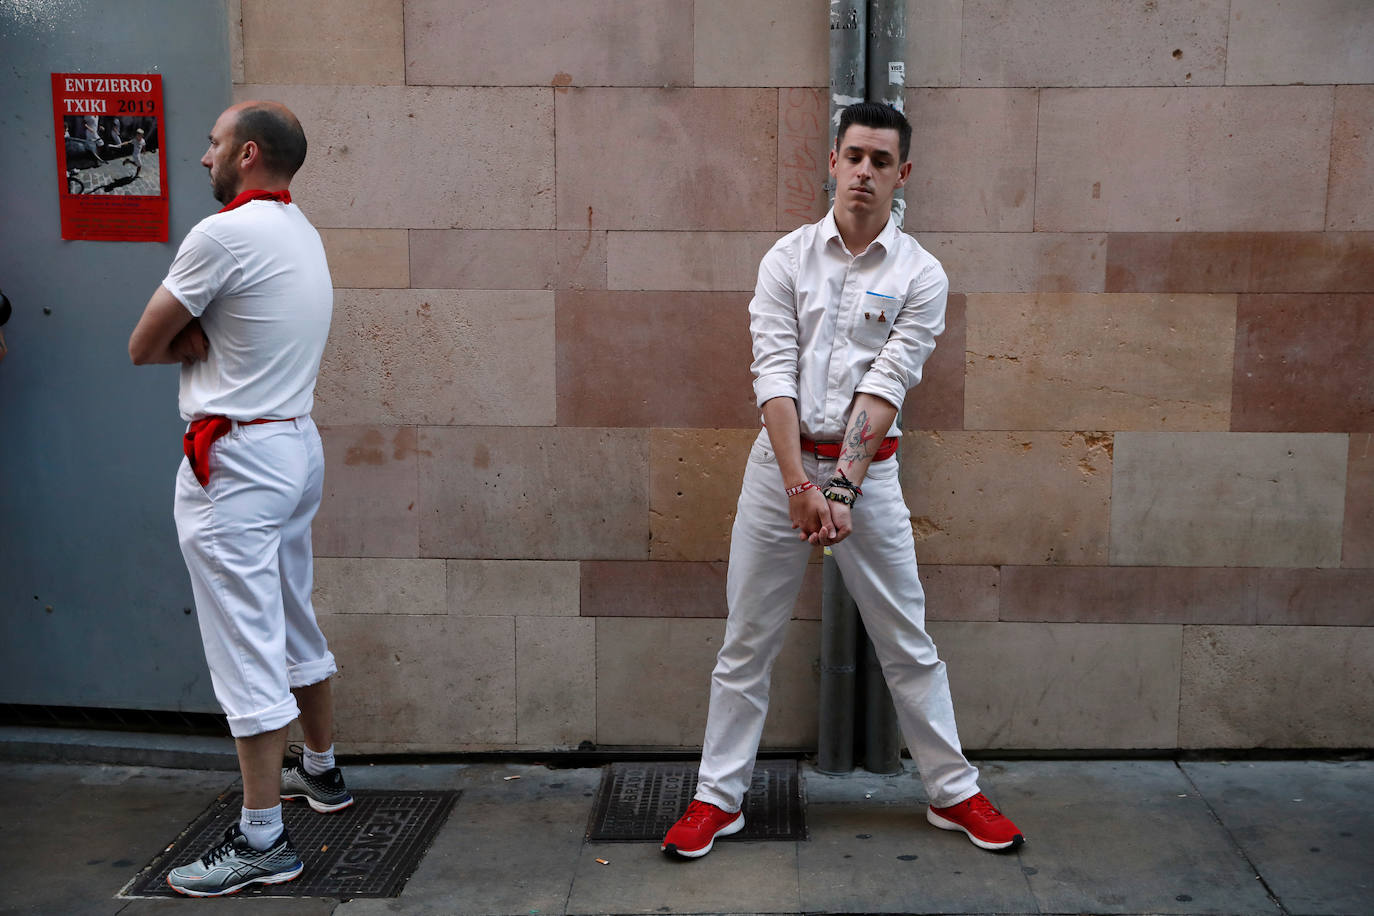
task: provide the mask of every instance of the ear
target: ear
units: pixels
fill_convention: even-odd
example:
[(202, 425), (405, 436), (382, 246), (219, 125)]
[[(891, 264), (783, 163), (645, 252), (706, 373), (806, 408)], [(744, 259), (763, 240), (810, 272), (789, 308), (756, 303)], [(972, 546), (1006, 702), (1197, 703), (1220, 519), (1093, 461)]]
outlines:
[(912, 162), (906, 161), (900, 166), (898, 174), (898, 179), (894, 187), (897, 188), (904, 186), (912, 170)]
[(249, 140), (244, 142), (239, 152), (240, 164), (240, 168), (250, 168), (261, 163), (261, 151), (255, 140)]
[(837, 163), (837, 151), (833, 148), (829, 152), (828, 167), (829, 175), (834, 178), (836, 173), (835, 171)]

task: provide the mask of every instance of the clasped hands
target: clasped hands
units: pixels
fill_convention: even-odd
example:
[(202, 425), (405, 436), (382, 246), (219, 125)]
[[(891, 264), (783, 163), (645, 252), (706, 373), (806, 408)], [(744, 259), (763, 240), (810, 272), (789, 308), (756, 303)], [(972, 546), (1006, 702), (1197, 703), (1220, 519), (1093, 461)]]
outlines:
[(169, 352), (184, 365), (188, 366), (196, 362), (205, 360), (208, 356), (209, 342), (198, 320), (194, 319), (176, 334), (168, 346)]
[(789, 498), (789, 511), (793, 529), (799, 531), (799, 539), (823, 547), (842, 542), (852, 531), (852, 520), (851, 507), (826, 499), (820, 489), (812, 488)]

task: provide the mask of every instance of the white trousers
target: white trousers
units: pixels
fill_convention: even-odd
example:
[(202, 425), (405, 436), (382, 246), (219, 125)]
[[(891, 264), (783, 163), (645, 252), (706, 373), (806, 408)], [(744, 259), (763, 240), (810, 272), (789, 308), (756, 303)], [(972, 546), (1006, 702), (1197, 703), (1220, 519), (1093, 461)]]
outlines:
[[(696, 798), (732, 812), (739, 809), (750, 784), (767, 711), (771, 670), (780, 650), (812, 548), (792, 528), (781, 474), (765, 430), (753, 446), (744, 478), (732, 534), (727, 583), (728, 618), (724, 640), (712, 677), (710, 703)], [(871, 464), (853, 511), (853, 533), (831, 549), (847, 587), (856, 602), (892, 694), (900, 726), (931, 802), (942, 808), (976, 795), (978, 775), (960, 749), (946, 669), (924, 627), (924, 594), (918, 576), (909, 512), (902, 498), (896, 457)], [(804, 469), (811, 482), (821, 485), (833, 475), (836, 462), (803, 455)]]
[(316, 621), (311, 600), (313, 577), (310, 525), (321, 501), (324, 461), (319, 434), (311, 418), (256, 425), (237, 425), (210, 448), (210, 483), (203, 489), (184, 458), (177, 475), (174, 510), (180, 544), (190, 576), (202, 638), (214, 691), (235, 737), (249, 737), (286, 726), (300, 714), (291, 689), (318, 683), (336, 672), (335, 660)]

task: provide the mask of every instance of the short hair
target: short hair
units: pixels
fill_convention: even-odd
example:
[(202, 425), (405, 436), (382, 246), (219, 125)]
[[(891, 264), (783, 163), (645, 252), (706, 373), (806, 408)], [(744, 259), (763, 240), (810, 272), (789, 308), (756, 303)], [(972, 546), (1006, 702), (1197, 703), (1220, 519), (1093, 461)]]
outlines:
[(234, 130), (238, 144), (254, 141), (260, 149), (264, 165), (270, 172), (290, 179), (306, 160), (307, 142), (299, 121), (285, 107), (273, 104), (252, 104), (238, 112)]
[(840, 143), (848, 128), (853, 124), (874, 129), (892, 129), (898, 131), (899, 139), (900, 162), (904, 162), (908, 159), (911, 143), (912, 128), (904, 115), (887, 103), (863, 102), (850, 105), (842, 109), (836, 136), (836, 150), (840, 150)]

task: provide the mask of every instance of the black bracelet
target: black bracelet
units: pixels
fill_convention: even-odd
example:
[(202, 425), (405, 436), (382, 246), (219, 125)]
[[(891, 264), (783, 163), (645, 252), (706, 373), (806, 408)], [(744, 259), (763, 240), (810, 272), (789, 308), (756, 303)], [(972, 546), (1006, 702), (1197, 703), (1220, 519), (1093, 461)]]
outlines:
[(832, 491), (828, 488), (823, 491), (824, 497), (828, 500), (843, 504), (852, 508), (855, 500), (854, 496)]
[(848, 490), (853, 493), (855, 497), (862, 496), (862, 491), (859, 486), (848, 479), (842, 472), (837, 470), (837, 476), (831, 478), (825, 486), (826, 488), (835, 487)]

